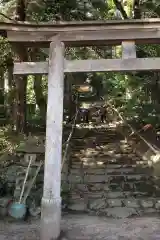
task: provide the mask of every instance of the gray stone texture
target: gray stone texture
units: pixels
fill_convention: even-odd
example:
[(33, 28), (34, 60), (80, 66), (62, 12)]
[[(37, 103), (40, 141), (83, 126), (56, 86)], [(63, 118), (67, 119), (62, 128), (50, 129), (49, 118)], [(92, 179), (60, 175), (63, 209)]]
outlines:
[[(149, 213), (158, 211), (160, 208), (160, 203), (156, 199), (154, 193), (154, 187), (153, 182), (150, 176), (152, 172), (152, 168), (133, 151), (131, 146), (123, 140), (117, 141), (114, 144), (114, 139), (117, 139), (117, 132), (112, 129), (104, 129), (90, 131), (90, 137), (85, 137), (85, 144), (82, 138), (78, 143), (78, 148), (76, 144), (72, 144), (71, 159), (71, 166), (69, 167), (70, 171), (68, 178), (70, 187), (70, 196), (69, 201), (75, 200), (77, 195), (77, 200), (81, 196), (85, 197), (85, 209), (91, 210), (103, 214), (107, 216), (118, 217), (124, 216), (128, 217), (135, 214)], [(97, 147), (95, 148), (87, 147), (87, 144), (91, 144), (92, 134), (94, 139), (97, 139)], [(74, 210), (84, 209), (84, 205), (83, 207), (77, 203), (78, 204), (74, 204)], [(79, 130), (76, 136), (81, 138)], [(71, 194), (71, 192), (77, 192), (76, 194)], [(74, 156), (78, 156), (78, 161)]]

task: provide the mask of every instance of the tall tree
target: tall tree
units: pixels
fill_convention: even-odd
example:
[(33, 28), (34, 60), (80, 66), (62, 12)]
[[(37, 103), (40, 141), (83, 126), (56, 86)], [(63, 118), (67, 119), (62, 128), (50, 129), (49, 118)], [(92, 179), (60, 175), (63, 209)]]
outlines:
[(124, 19), (128, 19), (128, 17), (126, 11), (125, 11), (123, 6), (121, 2), (122, 1), (117, 0), (113, 0), (114, 3), (116, 7), (120, 12), (122, 16)]
[(134, 15), (134, 19), (141, 19), (141, 13), (140, 4), (140, 0), (134, 0), (133, 3), (133, 9)]
[[(14, 114), (16, 130), (18, 132), (25, 132), (26, 122), (26, 93), (27, 81), (27, 77), (25, 76), (16, 76), (15, 81), (16, 94), (15, 99)], [(15, 20), (20, 21), (25, 21), (26, 17), (26, 13), (25, 0), (17, 0), (16, 7), (15, 16)], [(19, 62), (27, 61), (28, 57), (27, 49), (22, 45), (17, 44), (19, 45), (15, 47), (16, 51), (16, 57)]]

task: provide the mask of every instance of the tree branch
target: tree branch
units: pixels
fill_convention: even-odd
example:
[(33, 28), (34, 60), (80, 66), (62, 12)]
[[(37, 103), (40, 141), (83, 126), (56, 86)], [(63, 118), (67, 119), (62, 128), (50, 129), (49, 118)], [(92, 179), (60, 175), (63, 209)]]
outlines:
[(135, 19), (141, 19), (141, 15), (140, 4), (140, 0), (134, 0), (133, 4), (134, 18)]
[(125, 11), (120, 1), (118, 0), (113, 0), (114, 3), (116, 7), (121, 13), (124, 19), (128, 19), (127, 13)]
[(16, 22), (17, 24), (17, 21), (11, 18), (4, 14), (5, 13), (0, 12), (0, 15), (13, 22)]

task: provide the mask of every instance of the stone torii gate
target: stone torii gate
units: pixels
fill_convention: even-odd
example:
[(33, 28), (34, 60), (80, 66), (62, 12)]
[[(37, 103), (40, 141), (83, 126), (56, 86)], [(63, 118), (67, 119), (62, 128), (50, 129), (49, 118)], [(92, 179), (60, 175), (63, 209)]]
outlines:
[[(42, 201), (41, 240), (50, 240), (57, 239), (60, 233), (61, 207), (61, 199), (60, 195), (61, 181), (62, 138), (63, 114), (63, 87), (64, 73), (69, 72), (95, 72), (116, 71), (120, 72), (135, 71), (160, 70), (160, 58), (136, 58), (136, 51), (135, 44), (155, 43), (160, 44), (160, 19), (149, 19), (147, 20), (107, 21), (108, 22), (62, 22), (57, 24), (49, 23), (51, 24), (42, 23), (38, 24), (24, 23), (0, 23), (0, 28), (1, 32), (5, 31), (9, 41), (14, 44), (22, 44), (28, 46), (50, 47), (49, 54), (49, 62), (23, 62), (14, 64), (14, 74), (18, 75), (37, 74), (48, 74), (48, 96), (47, 115), (46, 138), (45, 163), (44, 188)], [(110, 45), (122, 45), (122, 59), (77, 60), (71, 61), (64, 59), (64, 54), (65, 46), (77, 46)]]

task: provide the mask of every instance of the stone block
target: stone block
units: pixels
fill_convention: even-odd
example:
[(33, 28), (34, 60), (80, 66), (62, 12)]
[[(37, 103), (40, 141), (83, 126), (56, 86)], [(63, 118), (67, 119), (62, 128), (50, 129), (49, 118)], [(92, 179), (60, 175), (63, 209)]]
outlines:
[(88, 182), (97, 183), (106, 182), (107, 181), (107, 177), (104, 175), (85, 175), (84, 178), (84, 182)]
[(144, 200), (145, 199), (141, 200), (140, 201), (140, 205), (144, 208), (153, 208), (154, 204), (154, 200), (146, 200), (148, 199)]
[(93, 199), (102, 198), (104, 196), (104, 192), (103, 191), (100, 191), (96, 192), (88, 192), (87, 196), (88, 194), (88, 198)]
[(156, 190), (154, 192), (156, 197), (159, 198), (160, 198), (160, 188), (158, 187), (153, 188)]
[(144, 174), (150, 174), (152, 172), (152, 168), (145, 165), (143, 166), (144, 165), (140, 166), (137, 166), (135, 170), (137, 172), (135, 173)]
[(145, 214), (149, 214), (156, 213), (157, 212), (155, 208), (145, 208), (144, 211)]
[(70, 172), (71, 175), (80, 175), (80, 173), (81, 169), (75, 168), (76, 169), (71, 169)]
[(119, 199), (109, 199), (108, 201), (107, 199), (108, 207), (121, 207), (122, 205), (122, 201)]
[(117, 175), (124, 174), (133, 173), (134, 171), (134, 169), (132, 168), (128, 168), (130, 167), (126, 168), (122, 167), (123, 168), (119, 168), (115, 169), (117, 168), (112, 168), (106, 169), (106, 173), (108, 174)]
[(137, 183), (134, 183), (135, 189), (136, 191), (141, 192), (145, 192), (152, 193), (153, 191), (153, 185), (150, 184), (144, 181), (141, 181)]
[(39, 217), (39, 216), (41, 213), (41, 207), (30, 207), (29, 210), (29, 214), (33, 217)]
[(137, 156), (133, 153), (129, 153), (131, 154), (128, 154), (128, 158), (135, 159), (136, 157)]
[(134, 199), (125, 199), (127, 200), (123, 200), (124, 205), (129, 208), (139, 208), (140, 206), (138, 202), (138, 200)]
[(115, 158), (110, 159), (112, 158), (107, 158), (106, 161), (106, 163), (109, 163), (110, 165), (115, 164), (113, 165), (118, 164), (119, 160)]
[(107, 208), (103, 210), (103, 213), (105, 213), (107, 217), (121, 218), (125, 218), (130, 217), (133, 215), (137, 215), (137, 211), (133, 208), (123, 207), (116, 207), (112, 208)]
[(25, 173), (26, 169), (25, 168), (25, 171), (17, 172), (17, 177), (25, 177), (26, 171)]
[(5, 207), (0, 207), (0, 217), (4, 217), (3, 218), (7, 216), (8, 212), (7, 208)]
[(110, 189), (110, 184), (105, 183), (103, 188), (105, 192), (106, 191), (109, 191)]
[(136, 174), (132, 174), (134, 175), (129, 175), (127, 176), (127, 180), (132, 180), (139, 181), (144, 178), (144, 175)]
[(84, 174), (88, 174), (89, 176), (89, 174), (100, 175), (104, 175), (105, 173), (105, 168), (100, 168), (96, 167), (98, 168), (92, 168), (84, 169)]
[(118, 192), (107, 192), (106, 195), (107, 198), (115, 199), (116, 198), (122, 198), (124, 195), (124, 193), (120, 191), (116, 191)]
[(76, 189), (76, 187), (78, 184), (79, 183), (75, 183), (69, 182), (68, 185), (69, 190), (70, 188), (70, 192)]
[(85, 202), (83, 201), (78, 201), (75, 203), (71, 203), (68, 205), (68, 209), (70, 210), (77, 211), (83, 211), (87, 210), (87, 206)]
[(77, 183), (82, 183), (83, 182), (83, 178), (80, 176), (73, 175), (69, 175), (68, 180), (70, 181), (68, 182)]
[(107, 205), (105, 201), (106, 200), (102, 198), (100, 199), (90, 200), (89, 203), (89, 208), (92, 210), (97, 210), (105, 208)]
[(108, 176), (108, 177), (110, 184), (120, 184), (121, 182), (125, 182), (125, 176)]
[(78, 200), (82, 198), (81, 194), (74, 192), (76, 193), (71, 192), (73, 193), (69, 193), (69, 197), (73, 200)]
[(76, 184), (75, 187), (78, 191), (84, 192), (88, 191), (88, 186), (85, 184)]
[(156, 209), (160, 210), (160, 200), (157, 200), (155, 206)]
[(133, 191), (135, 186), (133, 182), (128, 182), (130, 183), (123, 182), (125, 183), (121, 184), (122, 190), (125, 191)]
[(118, 164), (107, 164), (106, 168), (109, 169), (118, 169), (122, 167), (122, 165)]
[(122, 156), (122, 154), (120, 153), (116, 153), (116, 159), (120, 159)]
[(86, 168), (93, 167), (97, 167), (97, 165), (93, 159), (92, 161), (84, 162), (83, 163), (83, 167)]
[(94, 184), (89, 184), (88, 187), (89, 191), (101, 191), (105, 189), (106, 185), (102, 183), (98, 183)]
[(82, 164), (83, 163), (78, 162), (80, 163), (77, 163), (73, 162), (72, 165), (72, 169), (80, 169)]
[[(109, 190), (112, 191), (117, 191), (115, 190), (120, 191), (121, 189), (121, 188), (120, 184), (116, 183), (112, 184), (109, 184)], [(108, 190), (107, 188), (106, 190)], [(107, 185), (107, 187), (108, 187), (108, 186)]]

